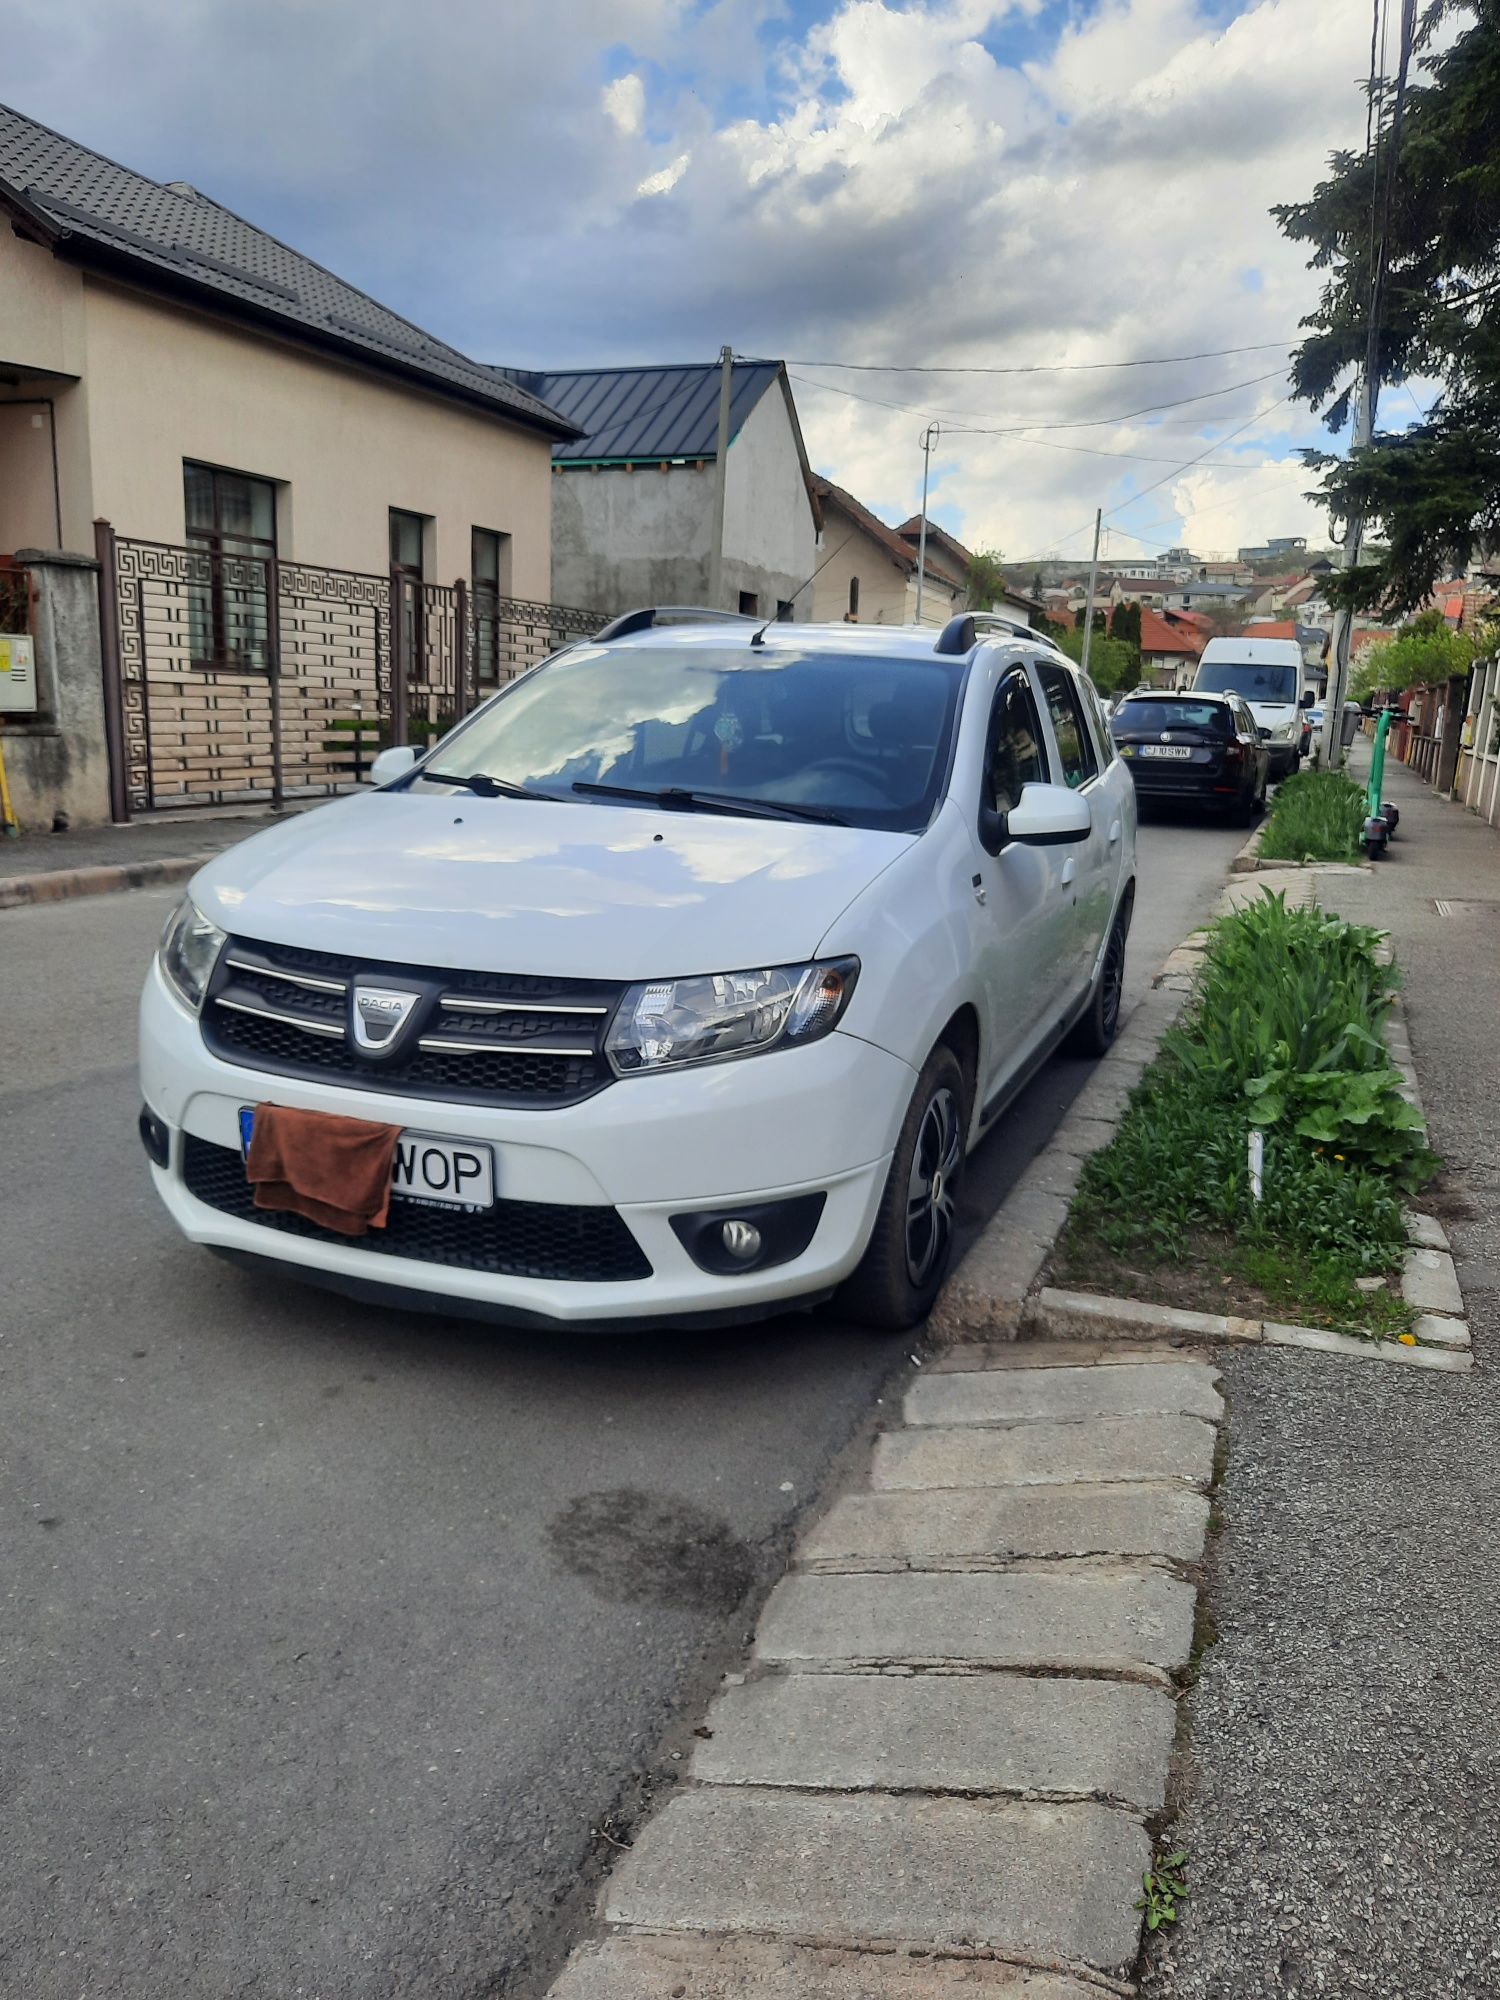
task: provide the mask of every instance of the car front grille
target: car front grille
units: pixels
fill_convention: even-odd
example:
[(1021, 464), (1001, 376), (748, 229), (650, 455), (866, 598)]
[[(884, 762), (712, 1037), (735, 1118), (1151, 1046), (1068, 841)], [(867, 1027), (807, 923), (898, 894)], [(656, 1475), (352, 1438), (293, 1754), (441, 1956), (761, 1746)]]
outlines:
[[(613, 1081), (602, 1040), (621, 988), (596, 982), (418, 967), (231, 938), (221, 954), (204, 1006), (201, 1029), (211, 1053), (236, 1065), (302, 1079), (331, 1081), (356, 1089), (510, 1108), (548, 1108), (579, 1102)], [(349, 1026), (350, 990), (356, 981), (415, 993), (416, 1006), (391, 1058), (368, 1058), (355, 1047)]]
[(594, 1283), (642, 1280), (652, 1275), (652, 1267), (628, 1226), (613, 1207), (502, 1200), (480, 1213), (392, 1199), (386, 1227), (352, 1239), (292, 1214), (257, 1208), (239, 1151), (184, 1134), (183, 1182), (191, 1195), (218, 1212), (293, 1236), (487, 1274)]

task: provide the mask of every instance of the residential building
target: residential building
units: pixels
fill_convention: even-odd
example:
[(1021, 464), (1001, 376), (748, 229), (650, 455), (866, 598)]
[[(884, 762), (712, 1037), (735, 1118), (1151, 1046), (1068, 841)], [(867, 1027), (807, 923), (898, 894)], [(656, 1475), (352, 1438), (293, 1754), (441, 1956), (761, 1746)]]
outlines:
[(1162, 688), (1184, 688), (1190, 686), (1199, 659), (1210, 635), (1199, 621), (1171, 611), (1159, 611), (1143, 606), (1140, 648), (1143, 678)]
[(1270, 537), (1266, 544), (1240, 547), (1237, 552), (1239, 561), (1243, 564), (1300, 556), (1306, 552), (1308, 545), (1306, 536)]
[[(927, 571), (945, 578), (957, 594), (959, 609), (967, 602), (970, 570), (974, 560), (973, 554), (947, 530), (928, 516), (925, 556)], [(1046, 614), (1045, 606), (1033, 597), (1006, 586), (998, 595), (994, 608), (1024, 619), (1029, 624), (1034, 624)], [(915, 552), (921, 544), (922, 516), (918, 514), (909, 518), (895, 531)]]
[(1165, 597), (1165, 608), (1175, 610), (1202, 608), (1206, 606), (1226, 606), (1234, 608), (1244, 603), (1253, 594), (1248, 586), (1230, 581), (1205, 578), (1197, 578), (1182, 582), (1174, 582)]
[[(559, 602), (619, 609), (655, 604), (709, 604), (711, 587), (721, 367), (717, 362), (507, 374), (571, 422), (576, 433), (553, 449), (552, 589)], [(723, 516), (721, 606), (768, 619), (807, 614), (820, 517), (789, 380), (782, 362), (733, 362)]]
[(227, 549), (384, 575), (398, 535), (411, 564), (429, 578), (469, 577), (476, 529), (501, 540), (504, 581), (526, 598), (549, 596), (550, 447), (573, 427), (536, 396), (448, 346), (185, 183), (161, 184), (110, 161), (13, 110), (0, 107), (0, 201), (9, 225), (0, 241), (0, 551), (38, 545), (93, 553), (96, 517), (135, 539)]
[[(365, 740), (440, 729), (478, 692), (547, 648), (553, 449), (574, 427), (533, 392), (449, 346), (184, 182), (157, 183), (3, 106), (0, 110), (0, 547), (69, 610), (36, 627), (36, 708), (6, 719), (6, 760), (23, 825), (122, 817), (159, 807), (313, 797), (359, 780)], [(99, 560), (98, 608), (86, 639), (65, 567)], [(516, 644), (507, 605), (527, 600), (528, 635)]]
[[(899, 533), (882, 522), (854, 496), (827, 479), (815, 476), (812, 484), (822, 512), (822, 532), (810, 614), (799, 604), (797, 613), (819, 622), (851, 622), (897, 625), (917, 622), (917, 550)], [(940, 625), (966, 604), (966, 588), (929, 562), (922, 589), (922, 622)]]

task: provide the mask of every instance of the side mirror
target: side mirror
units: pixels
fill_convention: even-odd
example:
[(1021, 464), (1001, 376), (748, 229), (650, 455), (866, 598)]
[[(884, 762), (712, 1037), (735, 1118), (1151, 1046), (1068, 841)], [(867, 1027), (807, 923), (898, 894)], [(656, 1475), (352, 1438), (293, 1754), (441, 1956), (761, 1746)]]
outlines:
[(1011, 840), (1030, 846), (1046, 846), (1072, 844), (1087, 838), (1093, 828), (1089, 801), (1063, 785), (1032, 783), (1023, 787), (1020, 800), (1006, 817), (1006, 833)]
[(1306, 689), (1302, 695), (1300, 705), (1303, 709), (1311, 708), (1314, 704), (1314, 691), (1311, 689)]
[(414, 747), (407, 745), (388, 747), (377, 755), (370, 768), (369, 781), (374, 786), (384, 786), (407, 774), (416, 762), (418, 753)]

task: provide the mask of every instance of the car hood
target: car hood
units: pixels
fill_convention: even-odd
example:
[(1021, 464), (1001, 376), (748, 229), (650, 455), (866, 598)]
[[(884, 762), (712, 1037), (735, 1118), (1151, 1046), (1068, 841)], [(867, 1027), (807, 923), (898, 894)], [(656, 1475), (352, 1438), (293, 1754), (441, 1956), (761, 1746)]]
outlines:
[(193, 879), (189, 891), (204, 914), (227, 931), (249, 939), (437, 967), (624, 980), (792, 962), (811, 956), (834, 918), (911, 843), (914, 836), (813, 824), (599, 805), (443, 796), (401, 790), (366, 793), (272, 827), (213, 859)]

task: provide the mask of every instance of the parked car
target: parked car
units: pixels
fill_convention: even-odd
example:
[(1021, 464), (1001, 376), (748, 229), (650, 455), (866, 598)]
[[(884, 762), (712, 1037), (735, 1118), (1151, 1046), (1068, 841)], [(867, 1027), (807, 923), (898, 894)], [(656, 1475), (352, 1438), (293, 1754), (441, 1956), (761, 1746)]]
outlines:
[(1296, 641), (1235, 637), (1211, 639), (1204, 649), (1192, 683), (1194, 693), (1234, 693), (1246, 703), (1269, 750), (1272, 779), (1283, 778), (1298, 767), (1302, 754), (1302, 711), (1313, 704), (1312, 690), (1302, 692), (1303, 658)]
[(1113, 734), (1142, 801), (1192, 804), (1247, 824), (1265, 805), (1270, 766), (1269, 753), (1247, 704), (1236, 695), (1137, 691), (1123, 703), (1112, 721)]
[[(167, 927), (141, 1002), (142, 1131), (160, 1195), (188, 1238), (239, 1258), (265, 1259), (357, 1296), (536, 1323), (715, 1322), (819, 1302), (841, 1285), (849, 1312), (874, 1326), (913, 1325), (929, 1308), (947, 1268), (966, 1153), (1064, 1037), (1101, 1052), (1115, 1035), (1135, 881), (1135, 795), (1091, 687), (1056, 648), (983, 613), (931, 630), (743, 623), (716, 615), (668, 626), (644, 611), (509, 684), (424, 756), (391, 749), (377, 763), (379, 787), (269, 829), (205, 864)], [(354, 1238), (256, 1205), (242, 1156), (243, 1132), (266, 1103), (402, 1126), (387, 1226)]]

